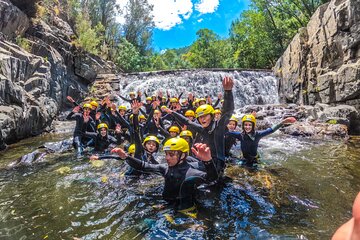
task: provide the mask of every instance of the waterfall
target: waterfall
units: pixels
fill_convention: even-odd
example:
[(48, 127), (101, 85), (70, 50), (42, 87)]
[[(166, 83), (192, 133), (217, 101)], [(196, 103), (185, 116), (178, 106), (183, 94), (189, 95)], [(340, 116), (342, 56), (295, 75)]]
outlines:
[(146, 91), (149, 95), (156, 94), (160, 89), (166, 97), (166, 90), (169, 90), (171, 96), (177, 96), (183, 92), (182, 98), (186, 98), (189, 92), (195, 93), (195, 97), (203, 97), (210, 94), (214, 102), (217, 98), (218, 93), (223, 93), (222, 80), (225, 76), (229, 76), (233, 78), (235, 83), (233, 90), (236, 109), (246, 105), (259, 104), (274, 104), (278, 103), (278, 88), (277, 80), (271, 72), (261, 71), (229, 71), (225, 70), (221, 71), (201, 70), (182, 70), (184, 71), (154, 72), (130, 74), (120, 76), (120, 95), (128, 97), (128, 92), (135, 91)]

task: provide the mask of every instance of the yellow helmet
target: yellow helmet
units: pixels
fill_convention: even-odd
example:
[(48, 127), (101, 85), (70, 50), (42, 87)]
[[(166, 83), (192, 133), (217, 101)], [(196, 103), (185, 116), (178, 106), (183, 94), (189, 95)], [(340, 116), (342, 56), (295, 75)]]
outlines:
[(87, 108), (91, 109), (92, 107), (92, 105), (88, 103), (85, 103), (83, 106), (83, 108)]
[(159, 139), (155, 136), (149, 135), (151, 136), (148, 136), (144, 139), (143, 144), (144, 145), (147, 143), (145, 142), (151, 141), (155, 141), (159, 146), (160, 142)]
[(146, 117), (143, 115), (139, 115), (138, 117), (139, 121), (143, 119), (146, 120)]
[(192, 132), (188, 130), (185, 130), (180, 133), (180, 137), (190, 137), (192, 140), (193, 136)]
[(194, 108), (195, 106), (199, 101), (198, 99), (195, 99), (192, 104), (193, 106)]
[(146, 97), (146, 101), (152, 101), (152, 97)]
[(163, 111), (168, 108), (164, 105), (159, 108)]
[(136, 95), (135, 92), (130, 92), (129, 94), (130, 96), (133, 95), (135, 96)]
[(256, 120), (255, 116), (251, 114), (249, 114), (245, 115), (242, 119), (242, 123), (247, 122), (251, 122), (253, 123), (253, 127), (257, 126), (256, 125)]
[(154, 109), (154, 114), (162, 113), (160, 111), (156, 109), (155, 111)]
[(185, 116), (188, 117), (195, 117), (195, 112), (192, 110), (188, 110), (185, 112)]
[(95, 107), (98, 107), (98, 103), (95, 101), (91, 101), (90, 104), (91, 105)]
[(164, 95), (162, 98), (162, 100), (166, 100), (167, 99)]
[(214, 114), (221, 114), (221, 110), (219, 109), (215, 109), (214, 112)]
[(108, 129), (108, 125), (105, 123), (101, 123), (99, 124), (98, 124), (97, 128), (98, 130), (102, 128), (104, 128)]
[(135, 144), (131, 144), (128, 149), (128, 153), (131, 154), (135, 153)]
[(172, 126), (169, 128), (169, 132), (173, 132), (180, 133), (180, 128), (177, 126)]
[(198, 117), (208, 114), (214, 114), (214, 109), (211, 105), (205, 104), (200, 106), (196, 109), (196, 118), (200, 118)]
[(234, 116), (233, 114), (229, 120), (230, 121), (235, 121), (236, 125), (238, 125), (238, 120), (235, 115)]
[(123, 105), (122, 105), (118, 107), (118, 110), (122, 110), (126, 111), (127, 109), (127, 107)]
[(184, 153), (190, 152), (189, 151), (189, 145), (187, 141), (182, 138), (171, 138), (165, 142), (163, 149), (165, 151), (180, 151)]
[(171, 98), (170, 101), (170, 103), (177, 103), (178, 102), (177, 98)]
[(202, 100), (203, 101), (206, 103), (206, 99), (205, 98), (202, 98), (198, 99), (199, 104)]

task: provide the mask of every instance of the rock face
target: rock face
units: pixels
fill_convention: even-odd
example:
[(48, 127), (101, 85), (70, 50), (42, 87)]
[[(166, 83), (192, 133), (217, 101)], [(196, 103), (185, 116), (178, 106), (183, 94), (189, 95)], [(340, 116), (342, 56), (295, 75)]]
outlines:
[[(38, 134), (44, 131), (51, 130), (52, 122), (63, 108), (71, 106), (66, 100), (66, 96), (70, 95), (76, 100), (83, 99), (88, 93), (88, 84), (95, 80), (99, 73), (113, 73), (114, 69), (113, 65), (96, 56), (75, 48), (71, 43), (71, 36), (75, 34), (69, 24), (55, 15), (51, 22), (51, 26), (39, 19), (29, 22), (29, 18), (8, 0), (0, 0), (0, 125), (1, 133), (0, 145), (13, 142), (26, 137)], [(26, 43), (21, 47), (15, 44), (15, 36), (23, 35), (22, 40)], [(27, 8), (22, 1), (15, 1), (15, 3)]]
[(315, 103), (338, 104), (346, 104), (354, 106), (358, 111), (360, 108), (360, 2), (357, 0), (333, 0), (319, 7), (309, 22), (306, 28), (302, 28), (292, 41), (282, 56), (278, 61), (274, 69), (276, 75), (280, 78), (279, 91), (280, 98), (282, 102), (314, 105)]
[(282, 128), (281, 131), (287, 134), (298, 136), (303, 136), (315, 138), (332, 138), (336, 137), (345, 138), (350, 134), (356, 132), (360, 132), (360, 114), (353, 106), (343, 105), (332, 107), (330, 105), (317, 103), (315, 106), (308, 106), (293, 104), (251, 105), (237, 110), (236, 114), (240, 119), (245, 114), (249, 114), (253, 111), (257, 112), (256, 116), (257, 120), (257, 127), (259, 130), (263, 130), (276, 124), (286, 117), (294, 117), (298, 120), (295, 124)]
[(29, 25), (29, 20), (27, 16), (16, 7), (8, 0), (0, 0), (0, 32), (11, 38), (13, 38), (19, 35), (23, 35), (24, 32), (28, 29)]

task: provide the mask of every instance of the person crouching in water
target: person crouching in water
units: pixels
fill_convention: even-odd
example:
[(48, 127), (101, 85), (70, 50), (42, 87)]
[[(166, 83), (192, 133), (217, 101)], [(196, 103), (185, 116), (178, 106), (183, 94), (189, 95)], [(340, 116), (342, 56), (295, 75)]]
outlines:
[(166, 163), (162, 164), (152, 164), (129, 156), (123, 149), (119, 148), (113, 149), (112, 152), (118, 154), (123, 159), (133, 168), (143, 172), (158, 174), (162, 175), (165, 179), (165, 184), (162, 196), (169, 204), (173, 204), (178, 211), (185, 213), (195, 210), (195, 201), (196, 187), (201, 184), (205, 183), (209, 183), (216, 180), (218, 176), (216, 168), (211, 156), (211, 152), (207, 145), (199, 143), (195, 145), (192, 149), (193, 154), (201, 161), (204, 163), (205, 171), (200, 171), (197, 167), (197, 163), (192, 160), (188, 161), (188, 158), (193, 158), (188, 155), (189, 149), (188, 143), (183, 138), (172, 138), (165, 142), (163, 149), (165, 152), (165, 157)]
[(94, 151), (100, 153), (104, 153), (102, 152), (106, 151), (112, 144), (114, 148), (117, 144), (119, 144), (116, 138), (108, 134), (108, 125), (105, 123), (100, 123), (97, 127), (98, 132), (97, 133), (93, 132), (85, 132), (84, 136), (85, 135), (87, 137), (92, 138), (92, 139), (94, 143)]
[(91, 139), (87, 137), (83, 136), (86, 131), (95, 132), (95, 122), (92, 117), (91, 119), (90, 113), (92, 106), (87, 103), (82, 106), (83, 113), (79, 112), (81, 107), (80, 106), (76, 106), (69, 114), (66, 118), (68, 120), (75, 120), (76, 124), (73, 135), (73, 145), (77, 152), (77, 157), (81, 157), (83, 153), (83, 150), (88, 144)]
[(251, 166), (254, 164), (258, 163), (259, 157), (258, 150), (258, 146), (260, 139), (276, 131), (285, 124), (290, 124), (296, 122), (296, 119), (293, 117), (289, 117), (283, 120), (278, 124), (265, 130), (261, 131), (255, 131), (256, 125), (256, 117), (252, 114), (246, 114), (242, 119), (242, 126), (243, 132), (236, 132), (234, 131), (226, 133), (226, 134), (234, 137), (241, 142), (241, 148), (244, 165)]

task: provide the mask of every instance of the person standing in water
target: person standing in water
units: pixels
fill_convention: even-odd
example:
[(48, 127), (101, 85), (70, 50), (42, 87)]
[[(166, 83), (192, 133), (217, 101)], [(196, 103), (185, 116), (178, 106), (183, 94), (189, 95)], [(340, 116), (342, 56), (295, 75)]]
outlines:
[(230, 131), (225, 134), (229, 135), (234, 137), (241, 142), (242, 158), (243, 156), (244, 164), (247, 165), (252, 166), (253, 164), (258, 163), (259, 157), (258, 150), (258, 146), (260, 139), (274, 132), (286, 124), (290, 124), (296, 122), (296, 119), (293, 117), (289, 117), (283, 120), (278, 124), (263, 131), (256, 131), (256, 117), (252, 114), (246, 114), (242, 119), (242, 127), (243, 131), (241, 132)]

